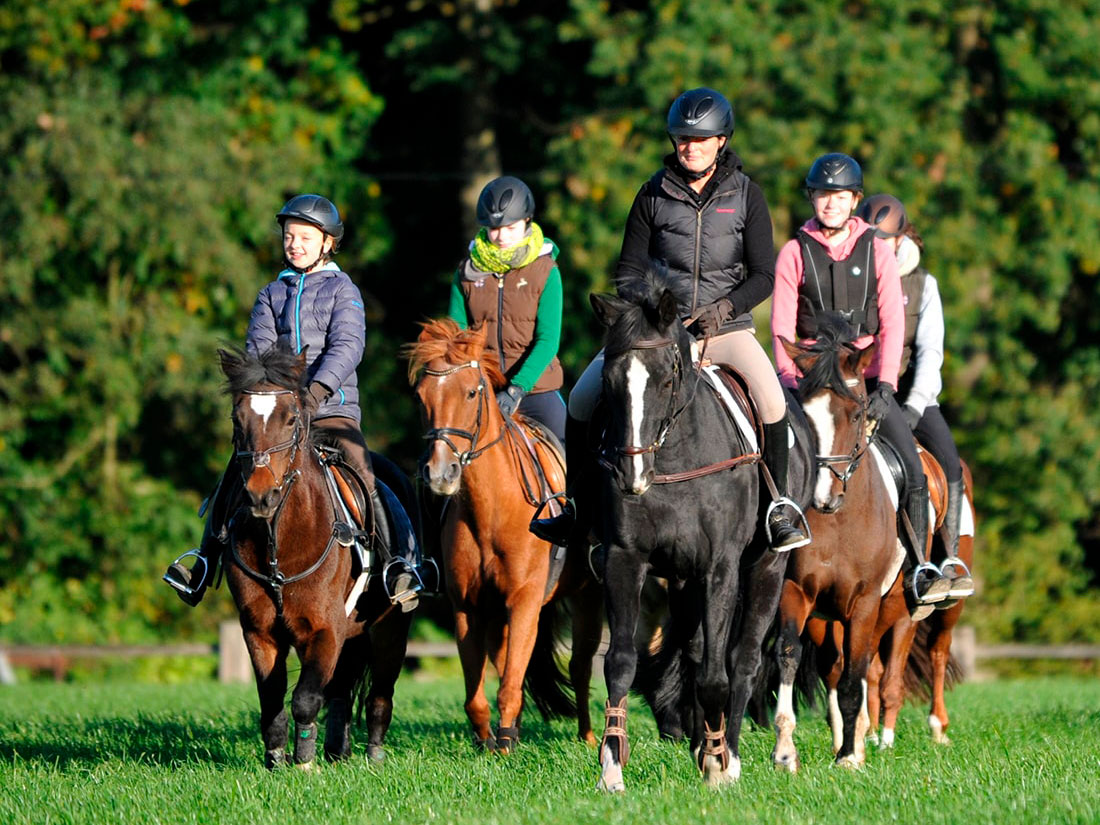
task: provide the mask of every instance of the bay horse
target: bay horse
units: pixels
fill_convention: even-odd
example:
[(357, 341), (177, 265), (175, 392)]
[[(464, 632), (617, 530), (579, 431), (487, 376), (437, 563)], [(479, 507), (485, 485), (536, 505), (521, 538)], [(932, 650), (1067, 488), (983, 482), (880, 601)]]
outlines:
[[(865, 762), (865, 738), (870, 726), (866, 709), (867, 673), (884, 633), (908, 613), (901, 572), (905, 552), (898, 540), (895, 505), (869, 448), (865, 370), (874, 355), (874, 345), (860, 351), (851, 345), (852, 332), (846, 321), (835, 313), (820, 314), (816, 341), (810, 345), (781, 342), (802, 373), (797, 391), (810, 430), (800, 416), (792, 416), (797, 435), (792, 457), (813, 449), (812, 507), (806, 513), (814, 541), (791, 555), (779, 607), (776, 650), (780, 680), (775, 718), (776, 743), (772, 758), (777, 768), (797, 772), (800, 763), (793, 736), (796, 725), (793, 690), (802, 652), (801, 636), (813, 614), (826, 620), (810, 624), (812, 643), (822, 648), (831, 629), (836, 653), (827, 679), (836, 764), (856, 768)], [(898, 649), (902, 662), (909, 651)]]
[(625, 704), (639, 665), (634, 639), (639, 620), (641, 594), (648, 573), (668, 579), (670, 620), (679, 630), (664, 642), (681, 651), (687, 679), (671, 687), (686, 713), (696, 763), (706, 784), (719, 785), (735, 781), (740, 775), (739, 739), (744, 710), (761, 665), (761, 642), (774, 616), (788, 554), (772, 552), (759, 543), (750, 551), (759, 521), (759, 452), (752, 448), (715, 393), (708, 389), (693, 356), (693, 339), (679, 316), (677, 299), (666, 274), (656, 269), (620, 285), (620, 296), (592, 295), (592, 307), (606, 329), (603, 374), (603, 400), (606, 422), (601, 439), (601, 487), (596, 529), (606, 550), (604, 585), (611, 644), (604, 658), (608, 693), (598, 787), (609, 792), (624, 792), (623, 768), (629, 755)]
[[(916, 623), (906, 614), (885, 634), (869, 674), (868, 691), (868, 711), (872, 726), (871, 740), (885, 747), (893, 746), (897, 714), (908, 695), (926, 695), (932, 703), (927, 721), (933, 741), (941, 745), (949, 742), (946, 732), (950, 722), (945, 701), (945, 689), (960, 677), (960, 671), (950, 654), (953, 630), (960, 617), (966, 600), (962, 599), (938, 609), (922, 622)], [(930, 452), (922, 450), (921, 457), (928, 480), (936, 521), (931, 558), (944, 558), (947, 539), (943, 524), (946, 507), (946, 481), (942, 470)], [(968, 465), (962, 461), (963, 487), (966, 499), (958, 545), (958, 555), (971, 570), (973, 562), (976, 515), (973, 500), (973, 479)], [(896, 654), (908, 650), (906, 660), (899, 661)], [(882, 728), (881, 737), (874, 731), (881, 719)]]
[[(238, 350), (218, 350), (233, 405), (234, 444), (245, 490), (244, 503), (231, 525), (224, 572), (237, 608), (257, 683), (266, 766), (271, 770), (287, 762), (288, 719), (284, 705), (288, 682), (287, 657), (293, 647), (302, 665), (290, 706), (295, 724), (293, 763), (308, 770), (316, 756), (317, 716), (324, 702), (329, 705), (324, 750), (327, 759), (345, 759), (350, 753), (349, 737), (353, 692), (364, 702), (368, 723), (368, 758), (384, 759), (384, 738), (391, 720), (393, 690), (405, 657), (411, 615), (391, 607), (380, 576), (370, 576), (364, 592), (360, 573), (369, 574), (369, 560), (356, 572), (353, 546), (357, 541), (369, 554), (373, 531), (369, 517), (364, 531), (349, 523), (326, 476), (321, 453), (311, 439), (310, 419), (316, 405), (305, 387), (305, 355), (274, 348), (255, 357)], [(410, 486), (393, 465), (373, 455), (379, 484), (387, 473), (389, 484), (407, 508), (413, 505)], [(369, 691), (364, 690), (364, 678), (369, 668)], [(391, 520), (408, 515), (392, 512)]]
[[(600, 641), (602, 602), (585, 554), (553, 547), (530, 532), (528, 526), (541, 504), (564, 489), (564, 460), (539, 430), (521, 416), (505, 419), (496, 403), (495, 392), (508, 385), (495, 354), (486, 348), (485, 328), (461, 329), (451, 318), (425, 322), (417, 341), (404, 348), (426, 431), (427, 451), (422, 468), (423, 479), (434, 494), (448, 498), (441, 527), (444, 578), (454, 614), (456, 640), (465, 681), (465, 707), (477, 749), (509, 754), (518, 741), (525, 689), (543, 715), (577, 715), (579, 739), (595, 745), (588, 704), (592, 662)], [(573, 648), (567, 681), (556, 664), (554, 643), (557, 602), (571, 596)], [(497, 700), (499, 723), (494, 735), (484, 684), (487, 655), (500, 677)], [(552, 575), (552, 555), (560, 561), (566, 551), (558, 576)]]

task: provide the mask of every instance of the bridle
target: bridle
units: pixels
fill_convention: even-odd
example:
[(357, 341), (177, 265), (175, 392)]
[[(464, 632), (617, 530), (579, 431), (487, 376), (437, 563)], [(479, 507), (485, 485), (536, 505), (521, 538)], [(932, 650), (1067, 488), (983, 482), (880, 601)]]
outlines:
[[(281, 480), (277, 481), (277, 489), (281, 490), (285, 484), (292, 484), (299, 471), (289, 469), (294, 463), (303, 436), (308, 436), (308, 419), (304, 416), (295, 391), (289, 390), (255, 391), (245, 390), (243, 395), (262, 397), (275, 397), (283, 395), (295, 396), (295, 423), (289, 439), (262, 451), (236, 450), (235, 457), (247, 459), (252, 465), (253, 469), (265, 468), (275, 481), (275, 476), (270, 466), (271, 456), (276, 453), (289, 450), (288, 469)], [(306, 425), (301, 423), (306, 418)]]
[[(468, 368), (477, 369), (479, 380), (476, 392), (478, 396), (477, 412), (473, 431), (452, 427), (438, 427), (429, 429), (422, 437), (429, 442), (429, 447), (436, 441), (443, 441), (451, 451), (461, 466), (466, 466), (502, 439), (505, 432), (503, 428), (497, 437), (479, 448), (477, 444), (480, 439), (484, 421), (483, 410), (487, 408), (486, 390), (487, 386), (485, 375), (481, 369), (477, 359), (445, 369), (437, 370), (424, 367), (423, 374), (435, 377), (447, 377)], [(456, 436), (469, 441), (469, 449), (461, 451), (449, 436)]]
[[(857, 400), (860, 406), (860, 418), (857, 432), (867, 436), (858, 438), (850, 453), (843, 455), (815, 455), (815, 464), (817, 469), (826, 469), (842, 484), (842, 493), (846, 493), (847, 483), (858, 469), (877, 431), (877, 422), (872, 431), (868, 432), (867, 423), (867, 415), (868, 399), (865, 393), (857, 396)], [(852, 378), (845, 381), (846, 386), (850, 388), (860, 384), (860, 378)], [(839, 471), (836, 465), (844, 465), (843, 471)]]

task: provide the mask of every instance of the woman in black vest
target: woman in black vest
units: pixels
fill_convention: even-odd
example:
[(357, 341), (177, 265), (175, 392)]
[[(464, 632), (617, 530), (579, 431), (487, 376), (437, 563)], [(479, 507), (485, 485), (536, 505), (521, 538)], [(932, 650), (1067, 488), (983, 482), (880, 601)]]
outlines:
[(947, 483), (947, 503), (944, 521), (947, 557), (940, 565), (940, 570), (953, 579), (949, 598), (964, 598), (973, 594), (973, 582), (966, 564), (957, 557), (963, 499), (962, 469), (956, 445), (937, 400), (942, 387), (941, 370), (944, 358), (944, 314), (936, 280), (921, 264), (923, 242), (907, 215), (904, 205), (892, 195), (878, 194), (866, 198), (858, 210), (858, 215), (875, 228), (875, 235), (894, 247), (901, 282), (905, 319), (905, 332), (897, 395), (904, 417), (920, 443), (934, 456), (944, 471)]
[[(792, 520), (797, 506), (787, 498), (788, 448), (786, 400), (773, 366), (753, 333), (751, 310), (770, 296), (774, 280), (774, 250), (769, 210), (760, 187), (743, 172), (741, 158), (727, 145), (735, 124), (729, 100), (713, 89), (699, 88), (684, 92), (671, 104), (667, 119), (667, 132), (674, 148), (660, 169), (640, 188), (628, 217), (616, 274), (619, 281), (650, 269), (655, 261), (662, 262), (678, 285), (679, 312), (699, 340), (706, 339), (706, 356), (714, 363), (735, 368), (745, 379), (765, 425), (764, 458), (784, 505), (772, 508), (766, 524), (773, 549), (786, 551), (808, 543), (807, 535)], [(588, 367), (569, 396), (569, 419), (585, 423), (590, 419), (601, 388), (602, 352)], [(535, 521), (532, 527), (539, 536), (557, 541), (567, 539), (574, 517), (568, 509), (559, 518)]]

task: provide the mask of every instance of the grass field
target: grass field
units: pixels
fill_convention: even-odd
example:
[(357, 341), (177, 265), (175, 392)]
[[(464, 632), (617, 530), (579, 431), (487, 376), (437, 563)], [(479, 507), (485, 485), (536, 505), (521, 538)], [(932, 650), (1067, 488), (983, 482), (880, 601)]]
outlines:
[(770, 766), (771, 730), (747, 728), (743, 744), (744, 772), (737, 786), (718, 792), (702, 787), (685, 747), (659, 742), (649, 712), (634, 702), (629, 722), (633, 745), (625, 796), (608, 797), (593, 789), (598, 774), (595, 753), (574, 740), (572, 723), (529, 720), (519, 751), (509, 758), (474, 754), (461, 707), (461, 684), (455, 677), (422, 681), (405, 676), (398, 685), (397, 706), (385, 764), (367, 764), (360, 735), (352, 760), (307, 774), (291, 769), (270, 775), (263, 768), (253, 688), (205, 683), (165, 686), (110, 683), (69, 685), (33, 683), (0, 689), (0, 823), (331, 823), (444, 822), (513, 825), (520, 823), (675, 823), (704, 820), (737, 823), (1045, 823), (1100, 823), (1100, 681), (1059, 678), (962, 685), (949, 695), (953, 745), (934, 747), (924, 731), (924, 707), (907, 706), (899, 723), (896, 749), (871, 752), (867, 767), (856, 772), (830, 768), (829, 734), (819, 713), (803, 714), (797, 734), (804, 768), (796, 777), (775, 772)]

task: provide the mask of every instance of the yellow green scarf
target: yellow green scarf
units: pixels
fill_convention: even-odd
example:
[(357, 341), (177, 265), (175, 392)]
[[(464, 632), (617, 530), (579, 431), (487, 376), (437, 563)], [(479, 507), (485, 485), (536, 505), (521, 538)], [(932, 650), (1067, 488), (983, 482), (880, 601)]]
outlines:
[(521, 242), (509, 248), (502, 249), (490, 243), (486, 227), (481, 229), (471, 245), (470, 252), (471, 261), (476, 269), (483, 272), (502, 273), (528, 265), (536, 259), (541, 252), (544, 242), (543, 232), (537, 223), (532, 222), (528, 234)]

